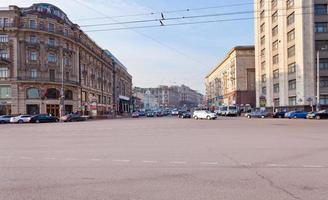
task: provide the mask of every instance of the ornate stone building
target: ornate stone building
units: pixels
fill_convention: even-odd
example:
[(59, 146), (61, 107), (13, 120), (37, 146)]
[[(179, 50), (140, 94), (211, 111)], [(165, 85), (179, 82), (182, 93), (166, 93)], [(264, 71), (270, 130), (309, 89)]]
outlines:
[[(50, 4), (40, 3), (27, 8), (19, 8), (15, 6), (9, 6), (9, 10), (0, 10), (0, 114), (15, 114), (24, 113), (29, 114), (50, 113), (56, 116), (60, 116), (60, 106), (64, 105), (62, 110), (66, 112), (74, 112), (79, 111), (93, 116), (104, 115), (121, 110), (116, 101), (116, 95), (123, 95), (127, 99), (131, 98), (132, 78), (123, 65), (117, 65), (117, 59), (95, 43), (81, 30), (77, 24), (72, 23), (60, 9)], [(128, 106), (122, 111), (129, 111)]]

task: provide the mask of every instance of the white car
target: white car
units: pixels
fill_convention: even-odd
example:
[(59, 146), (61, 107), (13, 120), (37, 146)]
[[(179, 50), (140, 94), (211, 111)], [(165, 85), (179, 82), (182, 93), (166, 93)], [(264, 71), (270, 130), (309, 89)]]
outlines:
[(12, 117), (10, 119), (10, 123), (26, 123), (30, 122), (32, 116), (30, 115), (18, 115), (20, 116)]
[(215, 119), (217, 118), (216, 114), (206, 110), (201, 110), (197, 111), (194, 111), (193, 116), (194, 119), (209, 119), (207, 120)]

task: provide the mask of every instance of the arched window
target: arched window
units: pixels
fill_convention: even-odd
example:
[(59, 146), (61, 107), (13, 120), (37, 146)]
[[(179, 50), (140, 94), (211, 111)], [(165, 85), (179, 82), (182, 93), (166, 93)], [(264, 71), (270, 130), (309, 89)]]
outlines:
[(73, 100), (73, 92), (70, 90), (66, 90), (65, 93), (65, 100)]
[(26, 92), (27, 98), (28, 99), (39, 99), (40, 97), (40, 92), (38, 88), (28, 88)]
[(47, 89), (46, 95), (47, 99), (59, 99), (60, 95), (58, 90), (54, 88), (51, 88)]

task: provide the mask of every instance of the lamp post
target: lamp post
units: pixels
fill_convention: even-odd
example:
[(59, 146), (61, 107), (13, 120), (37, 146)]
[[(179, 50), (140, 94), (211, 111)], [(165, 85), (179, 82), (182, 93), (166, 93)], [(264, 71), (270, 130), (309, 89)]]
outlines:
[(61, 86), (60, 101), (60, 117), (64, 116), (65, 112), (64, 101), (65, 97), (64, 92), (64, 59), (62, 55), (61, 64), (62, 78), (61, 82)]
[(316, 111), (318, 112), (320, 109), (320, 52), (318, 49), (317, 54), (317, 68), (316, 72), (318, 73), (316, 73), (317, 79), (317, 90), (316, 92), (317, 96), (316, 101), (317, 99), (316, 106)]

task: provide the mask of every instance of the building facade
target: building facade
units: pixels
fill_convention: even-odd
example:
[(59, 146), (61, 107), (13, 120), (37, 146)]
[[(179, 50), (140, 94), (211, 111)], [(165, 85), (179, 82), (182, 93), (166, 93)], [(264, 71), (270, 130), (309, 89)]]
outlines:
[[(0, 10), (0, 114), (14, 114), (24, 113), (29, 114), (48, 113), (59, 117), (61, 110), (67, 113), (80, 111), (86, 114), (95, 116), (108, 114), (116, 111), (113, 93), (120, 95), (122, 93), (131, 98), (132, 79), (125, 69), (115, 65), (115, 59), (94, 42), (81, 30), (77, 24), (73, 24), (60, 9), (50, 4), (40, 3), (27, 8), (20, 8), (16, 6), (9, 6), (9, 10)], [(119, 83), (122, 79), (126, 80), (124, 87)], [(116, 89), (115, 84), (121, 86)]]
[(254, 46), (237, 46), (232, 49), (223, 60), (205, 77), (206, 91), (206, 99), (209, 106), (213, 106), (217, 107), (221, 105), (239, 105), (241, 106), (246, 105), (255, 106), (255, 57)]
[[(257, 106), (264, 107), (294, 109), (299, 107), (308, 109), (317, 102), (317, 88), (320, 90), (320, 104), (327, 107), (328, 101), (328, 24), (327, 0), (286, 0), (282, 1), (276, 0), (269, 1), (263, 0), (255, 0), (255, 32), (256, 80), (256, 92)], [(319, 78), (317, 78), (317, 51), (320, 55), (319, 62)], [(319, 87), (317, 87), (317, 81), (319, 82)]]

